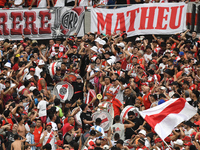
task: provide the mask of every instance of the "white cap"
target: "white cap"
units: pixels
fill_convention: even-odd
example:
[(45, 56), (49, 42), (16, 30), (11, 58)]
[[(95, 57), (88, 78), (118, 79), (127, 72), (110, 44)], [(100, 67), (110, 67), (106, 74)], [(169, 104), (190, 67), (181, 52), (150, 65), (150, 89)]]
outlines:
[(134, 40), (136, 41), (140, 41), (142, 40), (138, 37)]
[(17, 45), (14, 45), (12, 49), (13, 51), (16, 47), (17, 49)]
[(178, 139), (173, 143), (181, 146), (183, 145), (183, 141), (181, 139)]
[(33, 76), (29, 74), (26, 76), (27, 81), (28, 80), (31, 79)]
[(11, 63), (7, 62), (4, 66), (5, 67), (11, 68)]
[(171, 50), (166, 50), (165, 53), (171, 53)]
[(20, 86), (20, 88), (18, 90), (18, 92), (20, 92), (26, 87), (24, 85)]
[(105, 45), (106, 43), (106, 41), (104, 40), (100, 40), (98, 43), (101, 45)]
[(110, 65), (114, 64), (116, 60), (116, 57), (114, 56), (110, 56), (110, 59), (107, 60), (107, 63)]
[(146, 36), (140, 36), (140, 40), (143, 40), (145, 37)]
[(99, 38), (97, 38), (93, 41), (100, 43), (98, 42), (102, 39), (98, 37)]
[(109, 146), (108, 145), (104, 145), (103, 148), (104, 150), (108, 149), (106, 150), (109, 150)]
[(97, 49), (99, 49), (95, 46), (94, 46), (90, 49), (93, 51), (97, 53)]
[(139, 133), (144, 134), (142, 135), (146, 136), (146, 131), (142, 129), (142, 130), (139, 131)]
[(99, 71), (101, 70), (98, 68), (93, 69), (98, 72)]
[(161, 90), (165, 90), (166, 88), (163, 86), (160, 87)]
[(29, 91), (32, 91), (36, 89), (36, 87), (32, 86), (29, 88)]
[(125, 44), (121, 42), (116, 45), (123, 48), (125, 47)]
[(45, 65), (44, 61), (43, 60), (39, 60), (38, 66), (39, 65)]

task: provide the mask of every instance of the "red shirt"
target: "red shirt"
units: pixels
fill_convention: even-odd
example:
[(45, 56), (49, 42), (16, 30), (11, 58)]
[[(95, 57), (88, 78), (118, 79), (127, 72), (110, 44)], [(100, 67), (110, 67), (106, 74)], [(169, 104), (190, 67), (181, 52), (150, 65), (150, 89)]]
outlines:
[(125, 57), (124, 59), (120, 60), (121, 64), (121, 68), (124, 70), (125, 70), (128, 63)]
[[(41, 134), (42, 134), (42, 129), (43, 129), (41, 125), (39, 128), (35, 127), (35, 129), (33, 133), (34, 137), (34, 139), (35, 143), (39, 143)], [(41, 147), (42, 145), (43, 144), (39, 144), (35, 147)]]
[(150, 92), (149, 94), (148, 92), (148, 94), (143, 96), (143, 101), (145, 108), (145, 109), (149, 109), (151, 105), (151, 103), (149, 99)]
[(18, 63), (17, 63), (11, 68), (15, 71), (17, 71), (19, 68)]
[(193, 85), (188, 88), (191, 90), (195, 90), (196, 86), (194, 83)]
[[(13, 119), (7, 118), (8, 123), (11, 124), (12, 124), (11, 127), (11, 131), (13, 126), (13, 123), (14, 124), (12, 120)], [(2, 121), (2, 126), (5, 125), (6, 121), (5, 123), (5, 120)]]
[[(120, 115), (120, 108), (122, 105), (122, 104), (118, 99), (114, 98), (110, 101), (113, 105), (114, 112), (114, 116), (119, 115)], [(108, 99), (107, 101), (109, 101)]]

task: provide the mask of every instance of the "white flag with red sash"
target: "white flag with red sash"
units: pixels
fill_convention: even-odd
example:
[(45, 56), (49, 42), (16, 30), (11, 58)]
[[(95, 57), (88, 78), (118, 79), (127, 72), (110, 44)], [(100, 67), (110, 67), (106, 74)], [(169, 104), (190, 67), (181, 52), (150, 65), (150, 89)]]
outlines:
[(174, 128), (175, 127), (182, 122), (185, 121), (189, 120), (192, 117), (197, 113), (197, 110), (188, 103), (187, 102), (185, 99), (181, 98), (177, 99), (171, 99), (168, 101), (162, 104), (152, 108), (142, 111), (139, 112), (141, 115), (147, 122), (155, 131), (163, 140), (171, 133)]

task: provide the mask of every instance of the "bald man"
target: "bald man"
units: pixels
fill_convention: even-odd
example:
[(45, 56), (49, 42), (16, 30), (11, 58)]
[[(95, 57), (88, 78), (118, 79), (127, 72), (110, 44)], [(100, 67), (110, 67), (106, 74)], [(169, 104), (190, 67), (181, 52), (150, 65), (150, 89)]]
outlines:
[(150, 92), (150, 88), (148, 86), (144, 86), (143, 89), (144, 96), (143, 97), (143, 103), (145, 107), (145, 109), (149, 109), (151, 105), (151, 103), (149, 99)]

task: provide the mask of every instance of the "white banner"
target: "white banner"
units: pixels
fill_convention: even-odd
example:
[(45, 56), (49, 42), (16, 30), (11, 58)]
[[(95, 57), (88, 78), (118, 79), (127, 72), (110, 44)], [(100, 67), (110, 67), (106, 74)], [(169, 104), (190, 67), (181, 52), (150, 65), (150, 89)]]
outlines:
[(32, 39), (42, 39), (61, 38), (65, 38), (72, 34), (77, 33), (79, 37), (84, 35), (84, 16), (85, 12), (84, 7), (68, 8), (70, 7), (64, 7), (60, 8), (53, 8), (49, 10), (47, 9), (34, 9), (30, 10), (26, 9), (19, 9), (15, 10), (15, 9), (4, 10), (4, 9), (0, 10), (0, 39), (6, 39), (6, 38), (14, 40), (18, 40), (22, 39), (22, 35), (23, 33), (25, 37), (28, 37)]
[(154, 34), (172, 34), (186, 30), (186, 18), (187, 4), (183, 3), (149, 3), (147, 4), (139, 4), (117, 9), (92, 8), (91, 13), (91, 32), (96, 32), (108, 34), (114, 33), (112, 32), (126, 31), (128, 37), (137, 35)]

